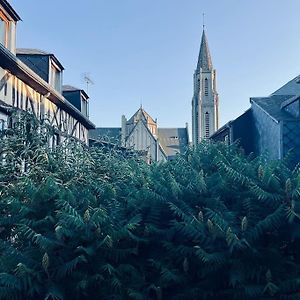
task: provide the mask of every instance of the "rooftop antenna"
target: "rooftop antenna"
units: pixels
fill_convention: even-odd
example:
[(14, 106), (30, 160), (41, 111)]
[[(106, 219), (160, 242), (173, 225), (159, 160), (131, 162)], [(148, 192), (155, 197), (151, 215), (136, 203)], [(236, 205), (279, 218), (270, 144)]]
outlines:
[(202, 14), (203, 18), (203, 31), (205, 28), (205, 13)]
[(83, 79), (86, 85), (86, 92), (88, 95), (89, 91), (89, 87), (90, 85), (94, 85), (94, 82), (91, 78), (89, 73), (84, 73), (83, 75)]

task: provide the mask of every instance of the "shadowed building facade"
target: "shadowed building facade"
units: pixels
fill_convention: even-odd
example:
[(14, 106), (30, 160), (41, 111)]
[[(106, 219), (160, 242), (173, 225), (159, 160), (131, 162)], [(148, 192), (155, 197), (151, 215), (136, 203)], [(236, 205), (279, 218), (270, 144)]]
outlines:
[(219, 123), (219, 104), (218, 95), (216, 87), (216, 71), (213, 66), (205, 30), (203, 29), (199, 55), (198, 60), (197, 67), (194, 73), (194, 93), (192, 101), (192, 134), (193, 144), (195, 145), (208, 138), (218, 129)]
[(227, 123), (211, 136), (211, 140), (224, 142), (231, 144), (237, 141), (247, 154), (252, 153), (256, 155), (266, 154), (270, 160), (282, 159), (290, 152), (292, 164), (297, 164), (300, 160), (300, 76), (298, 76), (267, 97), (256, 97), (250, 98), (251, 107), (243, 114), (236, 119)]

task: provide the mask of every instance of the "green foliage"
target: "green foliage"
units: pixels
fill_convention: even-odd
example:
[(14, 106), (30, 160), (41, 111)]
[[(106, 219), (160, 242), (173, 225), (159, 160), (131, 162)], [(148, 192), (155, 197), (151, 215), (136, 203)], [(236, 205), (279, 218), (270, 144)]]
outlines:
[(104, 147), (88, 148), (75, 141), (68, 140), (54, 149), (49, 146), (53, 132), (50, 126), (38, 122), (29, 115), (18, 116), (13, 129), (2, 131), (0, 136), (0, 299), (138, 299), (208, 299), (300, 299), (300, 167), (290, 171), (284, 161), (267, 163), (262, 157), (256, 158), (245, 157), (236, 146), (204, 143), (169, 162), (148, 166), (137, 157), (126, 157), (119, 149)]

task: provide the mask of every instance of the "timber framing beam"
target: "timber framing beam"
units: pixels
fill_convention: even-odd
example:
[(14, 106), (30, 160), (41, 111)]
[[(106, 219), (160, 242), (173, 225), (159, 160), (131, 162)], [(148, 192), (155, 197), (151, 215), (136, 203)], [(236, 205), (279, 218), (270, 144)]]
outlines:
[(22, 62), (12, 53), (7, 49), (0, 43), (0, 66), (8, 71), (13, 75), (14, 75), (30, 86), (39, 93), (43, 95), (47, 95), (48, 99), (67, 112), (72, 116), (79, 121), (88, 129), (94, 129), (95, 125), (87, 118), (76, 108), (70, 103), (60, 94), (52, 87), (27, 66)]

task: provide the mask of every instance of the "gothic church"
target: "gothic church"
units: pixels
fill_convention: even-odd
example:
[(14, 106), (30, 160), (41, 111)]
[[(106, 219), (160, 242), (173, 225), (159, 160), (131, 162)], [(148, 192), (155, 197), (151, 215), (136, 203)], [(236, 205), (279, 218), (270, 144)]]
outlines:
[(205, 30), (203, 26), (202, 38), (198, 60), (197, 67), (194, 73), (194, 93), (192, 101), (192, 134), (193, 144), (195, 145), (199, 143), (204, 139), (208, 139), (219, 127), (219, 107), (218, 94), (216, 88), (216, 71), (213, 66)]

